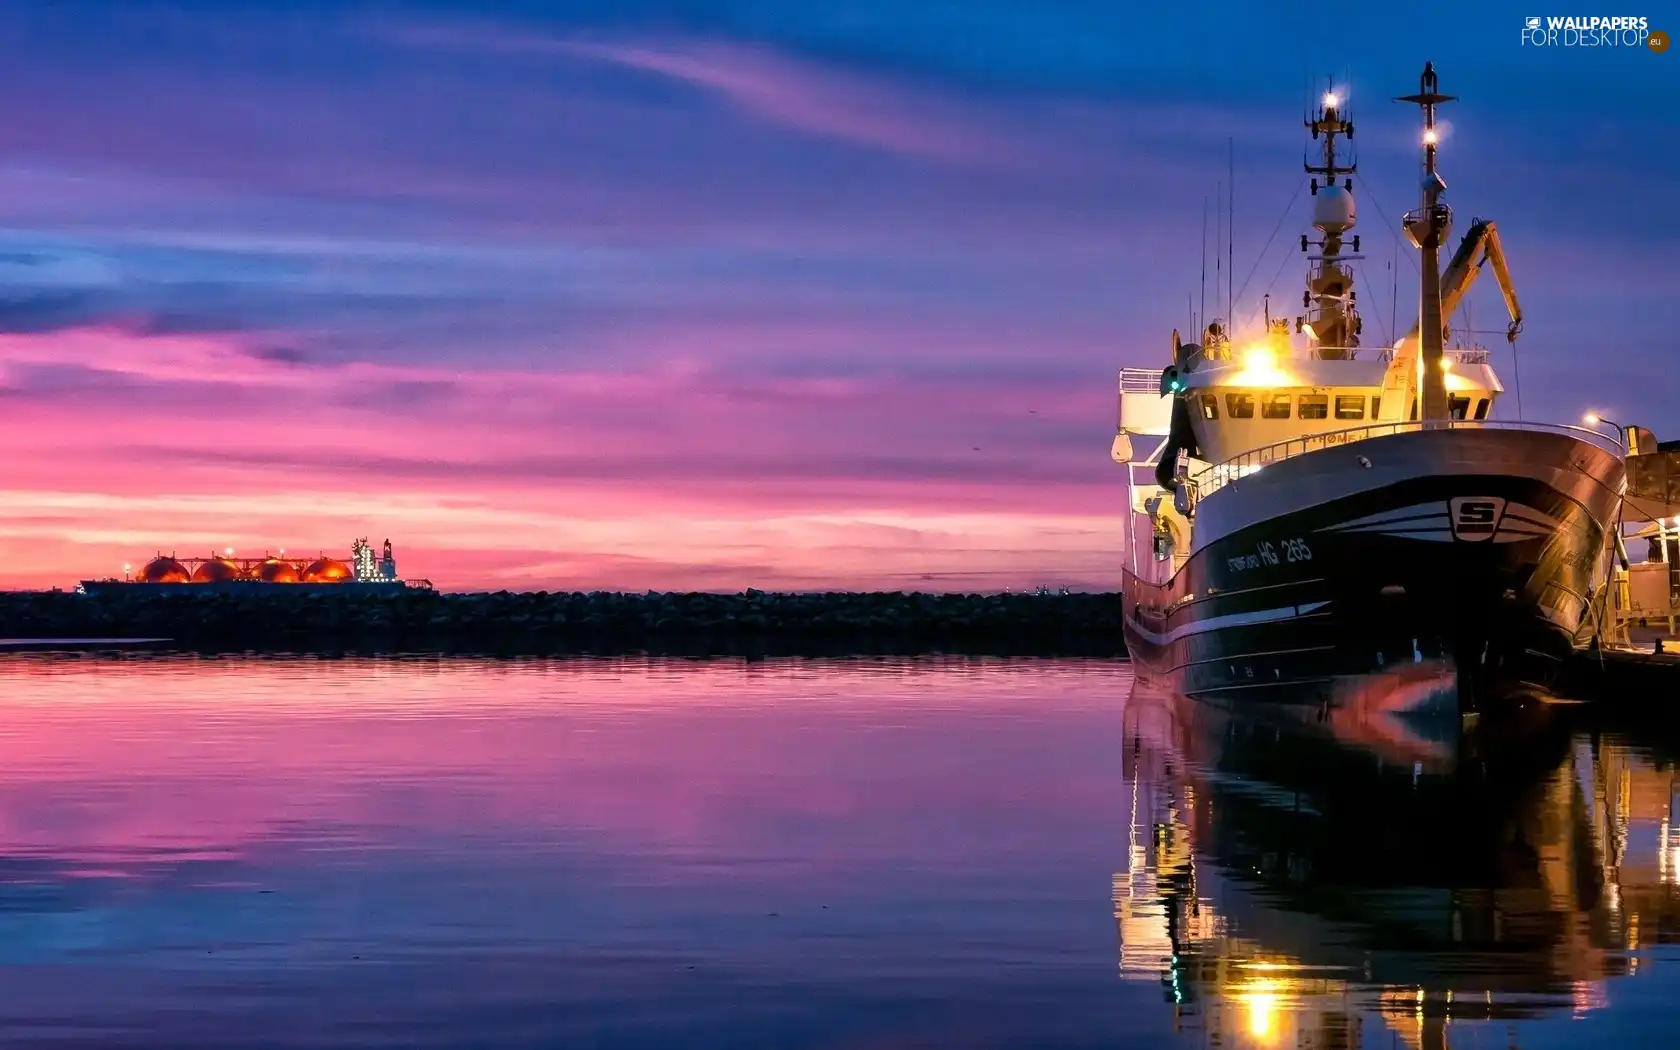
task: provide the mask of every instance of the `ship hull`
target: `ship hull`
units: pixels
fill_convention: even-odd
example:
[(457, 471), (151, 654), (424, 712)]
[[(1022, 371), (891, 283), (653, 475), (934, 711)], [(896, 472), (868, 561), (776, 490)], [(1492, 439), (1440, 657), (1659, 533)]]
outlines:
[(80, 583), (79, 590), (86, 595), (119, 594), (180, 594), (223, 593), (246, 594), (279, 592), (374, 593), (397, 593), (411, 589), (407, 581), (369, 581), (347, 580), (328, 582), (271, 582), (256, 580), (233, 580), (192, 583), (153, 583), (112, 580), (87, 580)]
[(1127, 573), (1124, 588), (1124, 629), (1129, 652), (1140, 666), (1189, 696), (1261, 694), (1319, 703), (1333, 702), (1333, 680), (1425, 661), (1445, 661), (1463, 675), (1546, 686), (1577, 637), (1590, 629), (1590, 606), (1609, 573), (1609, 533), (1623, 490), (1622, 460), (1593, 442), (1555, 431), (1487, 429), (1418, 430), (1359, 441), (1274, 463), (1211, 494), (1196, 509), (1197, 546), (1176, 574), (1159, 585)]

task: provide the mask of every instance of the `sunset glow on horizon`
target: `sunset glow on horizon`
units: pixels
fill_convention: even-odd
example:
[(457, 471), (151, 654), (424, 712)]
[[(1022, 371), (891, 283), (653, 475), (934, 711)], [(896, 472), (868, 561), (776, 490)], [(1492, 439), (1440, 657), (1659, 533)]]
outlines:
[[(1253, 46), (1216, 65), (1161, 14), (1057, 16), (984, 0), (944, 14), (862, 5), (853, 19), (750, 2), (707, 17), (648, 5), (462, 4), (229, 4), (193, 14), (83, 1), (0, 16), (7, 69), (0, 141), (0, 588), (67, 588), (164, 554), (347, 554), (353, 538), (392, 539), (401, 573), (447, 590), (1108, 589), (1119, 583), (1125, 488), (1109, 454), (1118, 367), (1163, 365), (1198, 281), (1203, 204), (1224, 178), (1228, 137), (1236, 156), (1236, 332), (1299, 299), (1306, 262), (1287, 242), (1306, 224), (1298, 114), (1303, 90), (1294, 19), (1229, 26)], [(1518, 372), (1502, 339), (1493, 348), (1508, 390), (1520, 381), (1526, 418), (1574, 421), (1588, 405), (1671, 438), (1673, 332), (1676, 217), (1659, 211), (1633, 228), (1604, 221), (1598, 201), (1671, 199), (1680, 186), (1680, 147), (1651, 135), (1661, 56), (1489, 54), (1499, 16), (1459, 13), (1466, 29), (1428, 55), (1360, 12), (1348, 14), (1361, 58), (1342, 97), (1359, 123), (1368, 344), (1415, 315), (1416, 274), (1383, 225), (1413, 203), (1417, 128), (1385, 98), (1405, 92), (1428, 57), (1457, 101), (1442, 156), (1455, 208), (1498, 218), (1528, 315)], [(1504, 327), (1497, 292), (1486, 286), (1454, 324), (1464, 333)], [(1600, 145), (1569, 154), (1557, 129), (1589, 113)], [(1163, 42), (1159, 57), (1136, 54), (1138, 34)], [(1564, 92), (1561, 69), (1591, 72)]]

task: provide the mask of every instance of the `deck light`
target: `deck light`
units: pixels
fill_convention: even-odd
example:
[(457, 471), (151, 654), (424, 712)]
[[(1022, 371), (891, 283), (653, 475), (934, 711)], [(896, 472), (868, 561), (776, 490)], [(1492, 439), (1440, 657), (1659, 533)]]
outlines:
[(1271, 347), (1261, 342), (1247, 348), (1241, 353), (1242, 369), (1228, 381), (1233, 385), (1260, 388), (1286, 386), (1291, 382), (1290, 377), (1277, 366), (1277, 354)]

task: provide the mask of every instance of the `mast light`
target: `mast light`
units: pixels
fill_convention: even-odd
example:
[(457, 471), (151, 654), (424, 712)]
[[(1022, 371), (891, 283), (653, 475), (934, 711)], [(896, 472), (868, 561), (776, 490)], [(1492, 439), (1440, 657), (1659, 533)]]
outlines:
[(1425, 131), (1423, 135), (1423, 142), (1427, 145), (1434, 145), (1438, 143), (1438, 133), (1432, 128)]
[(1324, 107), (1328, 109), (1334, 109), (1339, 103), (1339, 96), (1333, 91), (1325, 93), (1323, 100)]

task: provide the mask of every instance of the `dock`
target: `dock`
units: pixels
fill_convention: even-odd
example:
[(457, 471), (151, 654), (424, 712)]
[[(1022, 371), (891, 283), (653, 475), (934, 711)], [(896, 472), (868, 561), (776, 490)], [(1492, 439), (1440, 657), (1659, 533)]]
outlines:
[(1673, 709), (1671, 717), (1680, 720), (1680, 635), (1655, 627), (1630, 626), (1612, 645), (1577, 649), (1565, 667), (1557, 688), (1559, 694), (1573, 699), (1616, 705), (1640, 705)]
[(173, 639), (156, 637), (118, 638), (0, 638), (0, 653), (23, 651), (57, 652), (70, 651), (154, 649), (169, 645)]

